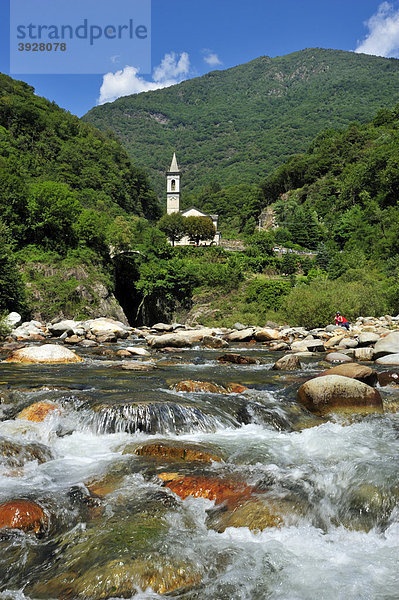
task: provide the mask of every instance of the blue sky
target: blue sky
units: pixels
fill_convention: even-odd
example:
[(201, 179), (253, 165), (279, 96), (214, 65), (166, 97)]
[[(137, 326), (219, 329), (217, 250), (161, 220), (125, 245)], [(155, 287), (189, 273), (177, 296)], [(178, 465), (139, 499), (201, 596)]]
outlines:
[[(144, 75), (138, 68), (137, 60), (125, 55), (122, 62), (104, 73), (80, 75), (14, 75), (37, 88), (36, 92), (54, 101), (61, 106), (80, 116), (99, 102), (109, 101), (121, 95), (167, 86), (185, 79), (203, 74), (211, 70), (228, 68), (263, 55), (279, 56), (308, 47), (319, 47), (363, 51), (370, 54), (399, 57), (399, 1), (350, 0), (225, 0), (152, 0), (151, 55), (152, 73)], [(9, 0), (0, 0), (0, 71), (9, 74)], [(69, 5), (63, 0), (52, 0), (54, 4)], [(117, 0), (128, 6), (132, 0)], [(92, 0), (79, 0), (80, 6)], [(31, 0), (32, 4), (42, 0)], [(100, 6), (104, 0), (97, 0)]]

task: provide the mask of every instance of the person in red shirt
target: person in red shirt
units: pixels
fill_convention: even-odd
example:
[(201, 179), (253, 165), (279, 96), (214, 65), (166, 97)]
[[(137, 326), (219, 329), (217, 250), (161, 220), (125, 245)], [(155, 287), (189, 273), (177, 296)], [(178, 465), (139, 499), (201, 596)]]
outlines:
[(350, 328), (349, 323), (346, 318), (341, 315), (339, 311), (338, 313), (337, 311), (335, 319), (335, 324), (338, 326), (346, 328), (348, 331)]

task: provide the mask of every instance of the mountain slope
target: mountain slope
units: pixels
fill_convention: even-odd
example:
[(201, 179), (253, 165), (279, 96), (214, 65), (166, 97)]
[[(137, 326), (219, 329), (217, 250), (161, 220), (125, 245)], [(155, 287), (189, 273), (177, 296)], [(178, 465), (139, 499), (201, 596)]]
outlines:
[(392, 107), (399, 99), (399, 61), (336, 50), (308, 49), (277, 58), (261, 57), (248, 63), (223, 71), (215, 71), (172, 87), (121, 98), (114, 102), (93, 108), (83, 119), (103, 130), (112, 130), (120, 139), (135, 162), (149, 170), (158, 193), (162, 195), (164, 190), (164, 173), (175, 149), (184, 174), (183, 188), (190, 190), (213, 181), (223, 185), (258, 182), (291, 155), (305, 150), (315, 135), (325, 128), (341, 128), (356, 120), (366, 122), (382, 107)]

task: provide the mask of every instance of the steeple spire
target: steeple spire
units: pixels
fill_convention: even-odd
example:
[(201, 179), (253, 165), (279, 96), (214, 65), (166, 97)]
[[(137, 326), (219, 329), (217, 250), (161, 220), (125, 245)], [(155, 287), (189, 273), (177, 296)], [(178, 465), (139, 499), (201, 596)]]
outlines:
[(171, 164), (169, 171), (170, 172), (175, 172), (173, 173), (179, 172), (179, 168), (178, 166), (175, 152), (174, 152)]

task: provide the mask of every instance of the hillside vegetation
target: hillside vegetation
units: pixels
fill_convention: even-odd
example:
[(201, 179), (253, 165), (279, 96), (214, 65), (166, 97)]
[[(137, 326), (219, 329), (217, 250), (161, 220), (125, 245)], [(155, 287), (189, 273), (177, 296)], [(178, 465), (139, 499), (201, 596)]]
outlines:
[[(315, 135), (327, 128), (343, 128), (353, 121), (366, 122), (381, 108), (394, 106), (399, 100), (399, 61), (337, 50), (308, 49), (277, 58), (261, 57), (250, 62), (227, 70), (215, 71), (172, 87), (121, 98), (114, 102), (94, 108), (83, 118), (103, 131), (112, 130), (119, 138), (136, 164), (147, 169), (159, 195), (164, 196), (164, 173), (175, 150), (183, 172), (183, 190), (201, 196), (200, 187), (215, 183), (222, 187), (258, 183), (293, 154), (306, 150)], [(220, 207), (216, 204), (211, 210), (218, 212)]]

